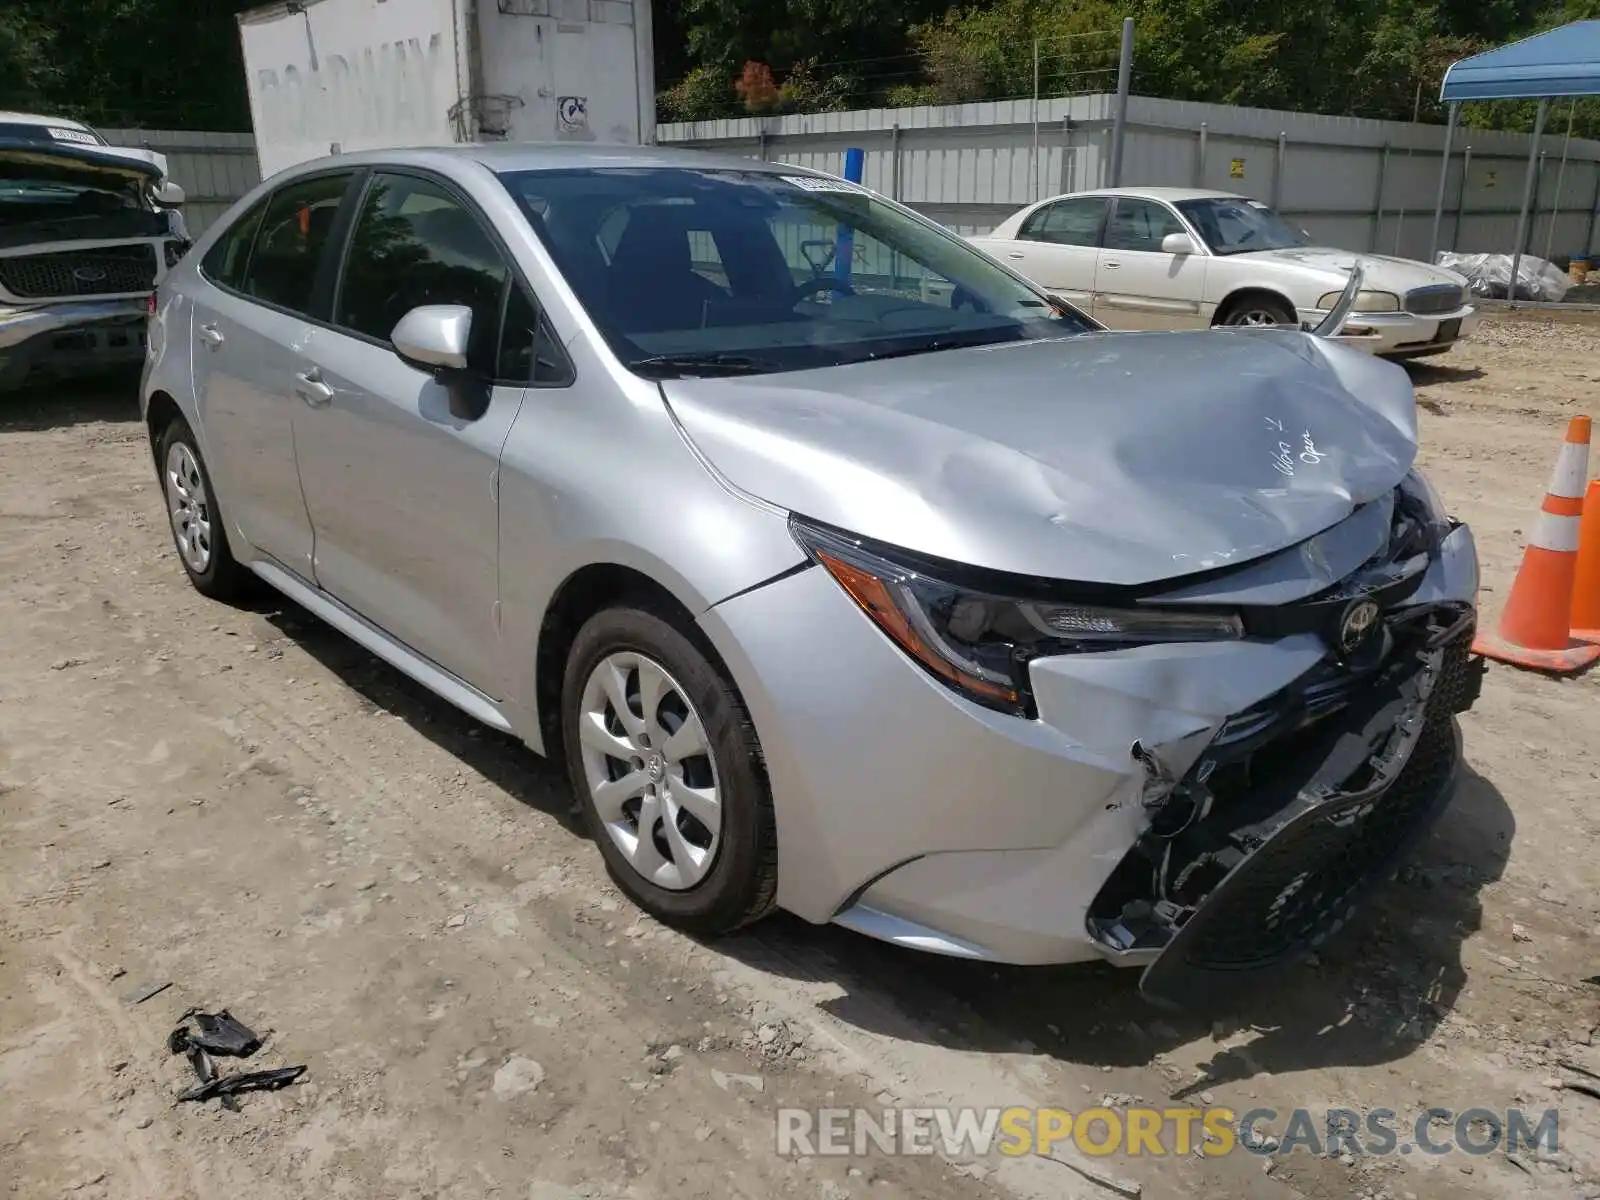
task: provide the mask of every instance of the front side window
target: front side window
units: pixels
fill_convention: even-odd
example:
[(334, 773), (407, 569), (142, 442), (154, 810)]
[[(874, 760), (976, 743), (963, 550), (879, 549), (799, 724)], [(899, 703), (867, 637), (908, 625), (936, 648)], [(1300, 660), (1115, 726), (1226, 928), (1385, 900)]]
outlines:
[(288, 184), (275, 193), (268, 202), (243, 279), (243, 292), (262, 301), (298, 313), (307, 313), (311, 306), (317, 278), (332, 227), (353, 175), (346, 173), (316, 177)]
[(1207, 197), (1178, 202), (1177, 207), (1198, 230), (1212, 252), (1221, 255), (1290, 248), (1310, 244), (1310, 235), (1304, 230), (1290, 223), (1263, 202), (1235, 197)]
[(463, 305), (473, 312), (468, 355), (469, 366), (484, 377), (495, 377), (500, 364), (499, 330), (511, 269), (477, 217), (436, 182), (411, 176), (379, 174), (373, 179), (352, 232), (335, 307), (334, 323), (387, 343), (400, 319), (413, 308), (425, 305)]
[(1163, 239), (1170, 234), (1186, 232), (1174, 213), (1164, 205), (1147, 199), (1122, 197), (1118, 199), (1107, 227), (1104, 244), (1106, 249), (1157, 253), (1161, 252)]
[(643, 374), (708, 371), (750, 373), (819, 367), (975, 345), (1076, 334), (1094, 327), (1079, 314), (1032, 289), (951, 234), (922, 222), (860, 188), (837, 181), (743, 169), (603, 168), (509, 173), (501, 177), (618, 357)]

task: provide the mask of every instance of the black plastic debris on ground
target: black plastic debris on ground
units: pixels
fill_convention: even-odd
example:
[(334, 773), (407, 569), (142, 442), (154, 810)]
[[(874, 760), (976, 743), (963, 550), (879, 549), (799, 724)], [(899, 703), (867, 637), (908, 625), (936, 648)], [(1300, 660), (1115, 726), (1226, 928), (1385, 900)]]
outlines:
[(192, 1009), (183, 1015), (168, 1039), (169, 1053), (187, 1055), (199, 1083), (177, 1096), (178, 1102), (203, 1102), (217, 1097), (229, 1111), (238, 1111), (237, 1095), (245, 1092), (277, 1090), (292, 1084), (308, 1070), (304, 1065), (223, 1076), (218, 1071), (212, 1056), (248, 1058), (261, 1047), (261, 1038), (226, 1010), (214, 1014)]

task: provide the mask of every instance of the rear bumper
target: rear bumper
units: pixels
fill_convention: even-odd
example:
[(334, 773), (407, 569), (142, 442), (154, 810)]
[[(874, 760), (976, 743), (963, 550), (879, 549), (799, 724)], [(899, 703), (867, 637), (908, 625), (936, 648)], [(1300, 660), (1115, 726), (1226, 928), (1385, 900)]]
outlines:
[(149, 312), (144, 297), (105, 301), (87, 301), (14, 309), (0, 308), (0, 386), (15, 386), (31, 375), (67, 376), (137, 364), (144, 358), (144, 334)]

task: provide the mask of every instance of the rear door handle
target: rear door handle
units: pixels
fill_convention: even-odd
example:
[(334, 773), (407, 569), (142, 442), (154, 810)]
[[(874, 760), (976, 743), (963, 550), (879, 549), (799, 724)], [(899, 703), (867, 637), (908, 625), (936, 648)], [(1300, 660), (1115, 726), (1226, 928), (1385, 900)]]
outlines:
[(325, 407), (334, 399), (334, 390), (323, 381), (320, 370), (315, 368), (295, 376), (295, 393), (312, 407)]
[(1021, 252), (1008, 252), (1007, 256), (1012, 259), (1021, 260), (1026, 256)]
[(220, 346), (224, 343), (225, 339), (219, 328), (214, 324), (204, 324), (199, 327), (199, 339), (209, 345), (215, 347)]
[(1118, 269), (1121, 265), (1119, 260), (1104, 260), (1101, 265), (1109, 269)]

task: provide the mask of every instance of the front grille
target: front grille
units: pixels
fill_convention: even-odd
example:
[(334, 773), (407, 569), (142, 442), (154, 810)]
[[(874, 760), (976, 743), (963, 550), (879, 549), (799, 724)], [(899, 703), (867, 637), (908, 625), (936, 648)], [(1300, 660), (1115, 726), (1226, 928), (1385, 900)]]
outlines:
[(0, 258), (0, 286), (19, 299), (41, 299), (66, 296), (112, 295), (153, 291), (156, 283), (157, 265), (155, 248), (150, 243), (79, 251), (68, 251)]
[(1405, 296), (1405, 310), (1413, 315), (1437, 315), (1457, 311), (1464, 302), (1464, 288), (1450, 284), (1440, 284), (1413, 289)]

